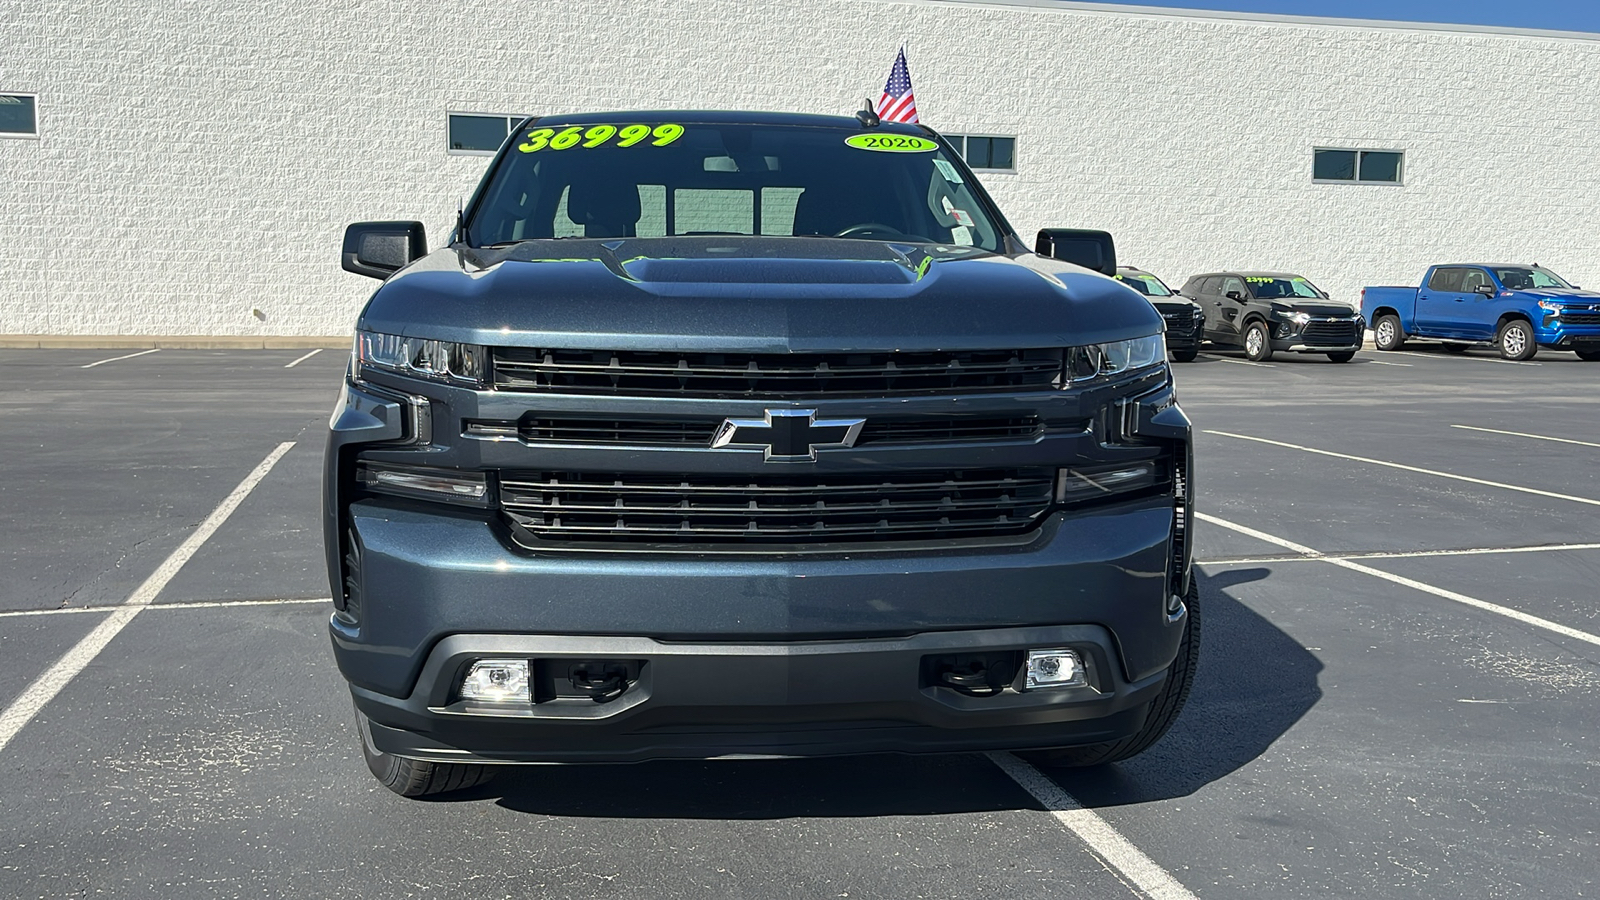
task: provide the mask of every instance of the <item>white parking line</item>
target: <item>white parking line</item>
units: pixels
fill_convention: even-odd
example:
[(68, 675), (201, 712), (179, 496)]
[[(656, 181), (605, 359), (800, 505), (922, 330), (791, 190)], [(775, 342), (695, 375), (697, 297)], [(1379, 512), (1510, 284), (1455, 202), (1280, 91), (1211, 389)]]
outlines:
[(104, 648), (139, 612), (148, 607), (163, 588), (231, 515), (285, 454), (294, 446), (294, 442), (286, 442), (278, 445), (211, 513), (195, 530), (121, 605), (114, 607), (112, 613), (25, 689), (0, 715), (0, 750), (4, 749), (28, 722), (101, 652)]
[(1317, 561), (1326, 558), (1334, 558), (1354, 560), (1379, 559), (1403, 559), (1487, 555), (1591, 550), (1600, 549), (1600, 543), (1580, 543), (1576, 544), (1554, 544), (1512, 547), (1447, 549), (1433, 550), (1386, 552), (1328, 552), (1316, 557), (1261, 557), (1196, 560), (1200, 565), (1235, 565), (1249, 563)]
[(1366, 359), (1365, 361), (1372, 364), (1401, 367), (1414, 367), (1413, 364), (1408, 364), (1384, 361), (1373, 359)]
[(161, 348), (155, 348), (147, 350), (102, 360), (87, 364), (80, 367), (84, 369), (96, 367), (108, 363), (128, 359), (159, 352)]
[(1449, 358), (1524, 366), (1541, 366), (1541, 363), (1484, 357), (1475, 357), (1464, 354), (1443, 355), (1423, 354), (1410, 351), (1386, 351), (1409, 356), (1430, 359), (1445, 359)]
[(1207, 355), (1206, 358), (1221, 362), (1248, 366), (1272, 368), (1277, 366), (1268, 364), (1245, 360), (1239, 360), (1223, 357)]
[(322, 352), (322, 348), (316, 348), (307, 353), (284, 366), (284, 368), (291, 368), (295, 367), (300, 363)]
[(1381, 460), (1345, 454), (1262, 438), (1214, 430), (1207, 430), (1203, 433), (1266, 444), (1310, 453), (1407, 471), (1512, 491), (1596, 506), (1600, 506), (1600, 500), (1552, 492), (1506, 483), (1485, 480)]
[(1564, 443), (1590, 447), (1600, 448), (1600, 443), (1590, 442), (1518, 432), (1479, 427), (1466, 425), (1452, 424), (1452, 428), (1476, 431), (1548, 441)]
[(1196, 896), (1152, 860), (1095, 812), (1082, 806), (1074, 797), (1038, 770), (1010, 753), (994, 752), (985, 755), (1045, 807), (1059, 823), (1086, 843), (1095, 854), (1153, 900), (1197, 900)]
[(1571, 638), (1600, 646), (1600, 636), (1576, 629), (1508, 607), (1482, 600), (1359, 564), (1346, 559), (1326, 555), (1309, 547), (1197, 511), (1196, 518), (1293, 551), (1305, 557), (1365, 574), (1462, 604), (1499, 615)]
[[(326, 604), (332, 601), (328, 598), (286, 598), (274, 599), (223, 601), (174, 602), (147, 605), (142, 608), (148, 610), (169, 610), (304, 604)], [(0, 611), (0, 618), (29, 617), (109, 612), (121, 608), (120, 604), (59, 608)]]

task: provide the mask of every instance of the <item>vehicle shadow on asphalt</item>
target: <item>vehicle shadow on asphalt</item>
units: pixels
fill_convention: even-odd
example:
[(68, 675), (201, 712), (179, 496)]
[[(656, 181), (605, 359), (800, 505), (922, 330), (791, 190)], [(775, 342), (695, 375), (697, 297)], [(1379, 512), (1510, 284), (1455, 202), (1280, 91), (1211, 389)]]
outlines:
[[(1037, 808), (1037, 802), (981, 754), (929, 756), (877, 755), (823, 759), (668, 761), (623, 765), (571, 765), (510, 768), (484, 787), (439, 797), (446, 801), (495, 799), (504, 808), (532, 814), (590, 818), (654, 818), (751, 820), (802, 817), (920, 816)], [(1270, 577), (1268, 568), (1248, 568), (1207, 575), (1199, 573), (1205, 629), (1196, 681), (1185, 711), (1166, 737), (1148, 752), (1125, 763), (1080, 770), (1046, 770), (1086, 806), (1111, 806), (1184, 796), (1228, 774), (1260, 755), (1322, 697), (1316, 680), (1322, 664), (1292, 638), (1227, 594), (1230, 587)]]
[(1226, 776), (1260, 756), (1323, 697), (1318, 681), (1323, 664), (1297, 641), (1230, 595), (1229, 588), (1270, 577), (1271, 569), (1258, 567), (1226, 570), (1210, 575), (1198, 571), (1205, 628), (1196, 678), (1187, 706), (1166, 736), (1147, 752), (1123, 763), (1084, 769), (1050, 769), (1047, 774), (1087, 807), (1105, 807), (1184, 797)]

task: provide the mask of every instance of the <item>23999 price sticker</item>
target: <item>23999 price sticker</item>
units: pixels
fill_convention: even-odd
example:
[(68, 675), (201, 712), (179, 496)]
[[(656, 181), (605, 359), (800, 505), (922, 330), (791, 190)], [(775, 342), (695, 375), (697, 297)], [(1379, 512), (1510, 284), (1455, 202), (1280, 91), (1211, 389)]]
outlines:
[(650, 146), (668, 146), (683, 136), (685, 129), (681, 124), (662, 124), (655, 126), (636, 124), (621, 126), (602, 124), (589, 126), (571, 126), (563, 129), (541, 128), (531, 130), (516, 148), (523, 153), (531, 153), (545, 150), (592, 149), (613, 143), (619, 147), (631, 147), (648, 141)]

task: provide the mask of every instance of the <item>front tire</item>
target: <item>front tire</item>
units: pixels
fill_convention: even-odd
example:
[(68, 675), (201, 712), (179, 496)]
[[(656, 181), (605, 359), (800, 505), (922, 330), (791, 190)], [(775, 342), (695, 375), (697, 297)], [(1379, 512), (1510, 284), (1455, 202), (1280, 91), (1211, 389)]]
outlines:
[(1386, 314), (1378, 317), (1375, 321), (1373, 327), (1375, 348), (1381, 351), (1397, 351), (1403, 347), (1406, 339), (1398, 316), (1391, 314)]
[(377, 749), (372, 739), (369, 719), (357, 709), (356, 714), (363, 755), (369, 770), (387, 789), (407, 798), (417, 798), (461, 790), (483, 784), (492, 779), (496, 773), (493, 766), (419, 761), (391, 755)]
[(1172, 351), (1172, 357), (1175, 362), (1181, 362), (1183, 363), (1192, 362), (1198, 357), (1198, 350), (1178, 350)]
[(1331, 362), (1336, 363), (1346, 363), (1352, 360), (1355, 355), (1355, 351), (1345, 351), (1343, 352), (1328, 353), (1327, 355)]
[(1142, 753), (1164, 736), (1181, 712), (1191, 691), (1199, 655), (1202, 622), (1199, 601), (1198, 580), (1191, 579), (1190, 589), (1185, 600), (1188, 612), (1184, 635), (1160, 693), (1151, 703), (1143, 727), (1135, 734), (1121, 740), (1096, 744), (1045, 750), (1029, 755), (1042, 765), (1058, 767), (1088, 767), (1122, 761)]
[(1246, 358), (1252, 361), (1263, 362), (1270, 360), (1273, 354), (1268, 329), (1264, 322), (1254, 321), (1247, 326), (1243, 336), (1243, 345)]
[(1502, 324), (1496, 339), (1496, 346), (1502, 358), (1515, 361), (1522, 361), (1532, 359), (1538, 350), (1536, 339), (1530, 324), (1524, 319), (1511, 319)]

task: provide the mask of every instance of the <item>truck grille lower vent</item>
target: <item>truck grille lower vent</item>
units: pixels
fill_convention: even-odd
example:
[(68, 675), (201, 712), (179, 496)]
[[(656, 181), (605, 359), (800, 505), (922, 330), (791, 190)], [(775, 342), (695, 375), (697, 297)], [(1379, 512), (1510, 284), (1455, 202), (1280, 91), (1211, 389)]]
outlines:
[(1562, 322), (1569, 325), (1593, 325), (1600, 324), (1600, 312), (1566, 312), (1560, 317)]
[(494, 387), (498, 390), (646, 396), (765, 397), (799, 398), (818, 395), (873, 395), (1049, 389), (1061, 375), (1062, 357), (1060, 349), (807, 354), (695, 353), (493, 348)]
[(948, 537), (1015, 534), (1031, 529), (1049, 510), (1054, 490), (1051, 469), (1014, 469), (900, 473), (884, 476), (839, 475), (745, 476), (704, 475), (670, 476), (557, 473), (506, 473), (500, 479), (500, 501), (516, 533), (542, 541), (632, 542), (707, 544), (839, 542), (857, 540), (922, 540)]

